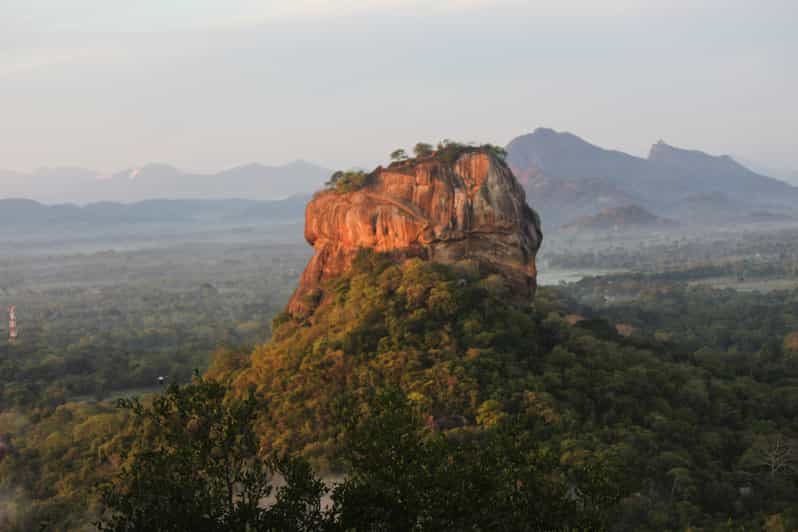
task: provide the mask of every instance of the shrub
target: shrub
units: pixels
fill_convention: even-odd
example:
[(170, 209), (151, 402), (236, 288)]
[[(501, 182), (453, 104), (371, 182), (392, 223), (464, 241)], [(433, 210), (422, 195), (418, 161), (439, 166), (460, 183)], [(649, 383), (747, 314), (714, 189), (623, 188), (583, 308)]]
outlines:
[(361, 189), (368, 183), (369, 175), (362, 171), (358, 170), (351, 170), (347, 171), (335, 171), (325, 185), (339, 193), (346, 193), (355, 191)]
[(394, 161), (403, 161), (408, 159), (408, 157), (404, 149), (397, 149), (392, 152), (391, 151), (390, 158)]
[(430, 156), (434, 153), (433, 146), (427, 143), (419, 142), (414, 146), (413, 151), (416, 157), (423, 158), (421, 157), (426, 157)]

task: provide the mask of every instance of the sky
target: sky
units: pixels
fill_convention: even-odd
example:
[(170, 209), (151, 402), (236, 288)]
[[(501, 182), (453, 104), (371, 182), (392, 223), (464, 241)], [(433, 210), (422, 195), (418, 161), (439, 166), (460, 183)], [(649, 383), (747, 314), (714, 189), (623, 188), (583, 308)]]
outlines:
[(170, 163), (187, 170), (208, 172), (254, 161), (275, 165), (302, 158), (330, 168), (367, 167), (384, 161), (392, 149), (445, 138), (501, 144), (541, 126), (571, 132), (599, 145), (643, 156), (660, 137), (673, 145), (735, 156), (772, 167), (798, 170), (798, 67), (797, 3), (793, 0), (645, 1), (621, 0), (439, 0), (435, 2), (410, 0), (169, 0), (1, 0), (0, 5), (0, 168), (25, 172), (40, 167), (77, 166), (110, 172), (154, 161)]

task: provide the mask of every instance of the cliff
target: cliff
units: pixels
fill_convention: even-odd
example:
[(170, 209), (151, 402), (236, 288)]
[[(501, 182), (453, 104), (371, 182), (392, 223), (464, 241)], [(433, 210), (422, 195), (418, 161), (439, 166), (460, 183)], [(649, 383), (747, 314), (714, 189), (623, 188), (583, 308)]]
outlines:
[(467, 259), (477, 261), (483, 269), (503, 274), (521, 294), (533, 295), (536, 285), (535, 257), (542, 240), (539, 217), (526, 203), (524, 191), (504, 161), (485, 150), (469, 148), (454, 154), (434, 154), (428, 157), (395, 163), (387, 168), (379, 167), (366, 177), (365, 182), (359, 189), (347, 192), (328, 190), (318, 193), (306, 207), (305, 238), (314, 248), (314, 252), (288, 305), (288, 312), (295, 316), (308, 316), (323, 297), (322, 283), (347, 271), (360, 249), (367, 248), (386, 254), (397, 260), (416, 257), (435, 262), (452, 263)]

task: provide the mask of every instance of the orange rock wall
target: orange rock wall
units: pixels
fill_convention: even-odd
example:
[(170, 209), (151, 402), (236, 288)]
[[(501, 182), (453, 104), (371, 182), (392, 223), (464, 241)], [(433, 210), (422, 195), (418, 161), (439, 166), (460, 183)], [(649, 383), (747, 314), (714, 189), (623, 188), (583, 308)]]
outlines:
[(325, 191), (317, 194), (306, 208), (305, 238), (316, 249), (287, 308), (293, 315), (308, 315), (312, 310), (309, 295), (318, 291), (325, 280), (341, 275), (348, 269), (360, 248), (370, 248), (380, 252), (388, 252), (397, 258), (418, 257), (441, 262), (453, 262), (464, 259), (476, 259), (490, 269), (501, 271), (529, 292), (535, 291), (535, 256), (542, 240), (538, 216), (526, 204), (524, 192), (504, 162), (482, 151), (462, 154), (453, 165), (448, 165), (436, 158), (395, 164), (386, 169), (378, 168), (367, 186), (354, 192), (344, 193)]

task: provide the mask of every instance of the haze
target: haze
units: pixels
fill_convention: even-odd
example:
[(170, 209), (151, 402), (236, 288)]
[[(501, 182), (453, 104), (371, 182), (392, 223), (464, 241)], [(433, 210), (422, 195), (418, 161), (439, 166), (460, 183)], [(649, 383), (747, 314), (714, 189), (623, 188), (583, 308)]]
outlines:
[(798, 169), (794, 130), (798, 119), (798, 72), (794, 67), (798, 41), (794, 28), (798, 9), (793, 1), (611, 2), (543, 2), (481, 1), (406, 2), (236, 1), (127, 2), (82, 0), (65, 4), (57, 0), (5, 0), (0, 9), (0, 168), (23, 171), (44, 166), (80, 166), (110, 172), (152, 161), (167, 162), (192, 171), (215, 171), (251, 161), (279, 164), (302, 158), (330, 168), (376, 164), (393, 148), (458, 135), (464, 140), (503, 143), (540, 125), (571, 131), (599, 144), (642, 155), (658, 137), (678, 145), (731, 155), (772, 168)]
[(0, 531), (266, 530), (731, 530), (798, 530), (798, 67), (797, 0), (0, 0)]

